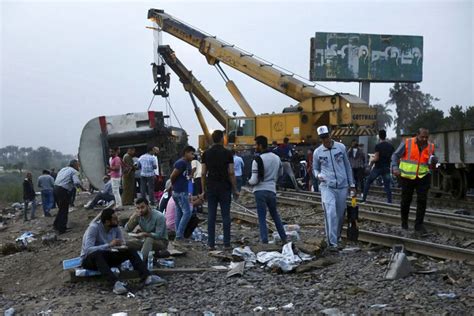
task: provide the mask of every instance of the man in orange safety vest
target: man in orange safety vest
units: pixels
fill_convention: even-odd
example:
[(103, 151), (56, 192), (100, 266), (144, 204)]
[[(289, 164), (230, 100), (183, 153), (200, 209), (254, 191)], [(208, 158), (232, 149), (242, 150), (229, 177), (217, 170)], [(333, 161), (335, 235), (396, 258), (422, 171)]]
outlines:
[(422, 234), (427, 233), (423, 223), (426, 208), (428, 193), (430, 186), (430, 169), (436, 165), (438, 159), (434, 155), (435, 147), (433, 143), (428, 142), (429, 134), (429, 130), (425, 128), (420, 128), (416, 136), (404, 140), (392, 155), (392, 173), (399, 178), (402, 190), (401, 199), (401, 225), (402, 229), (408, 229), (408, 221), (410, 206), (415, 188), (417, 195), (417, 206), (415, 224), (415, 231)]

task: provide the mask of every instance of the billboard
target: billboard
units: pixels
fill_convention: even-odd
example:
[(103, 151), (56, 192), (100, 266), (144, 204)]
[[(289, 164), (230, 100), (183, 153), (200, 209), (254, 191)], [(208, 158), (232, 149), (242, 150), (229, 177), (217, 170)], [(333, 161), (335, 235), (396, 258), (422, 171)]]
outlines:
[(311, 39), (310, 68), (310, 80), (315, 81), (359, 81), (382, 82), (422, 82), (423, 40), (423, 36), (382, 35), (347, 33), (330, 33), (316, 32), (315, 37)]

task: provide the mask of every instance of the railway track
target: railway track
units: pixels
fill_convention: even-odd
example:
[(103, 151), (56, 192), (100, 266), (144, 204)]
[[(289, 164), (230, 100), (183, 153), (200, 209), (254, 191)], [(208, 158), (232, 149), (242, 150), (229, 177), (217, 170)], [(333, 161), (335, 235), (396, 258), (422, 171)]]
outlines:
[[(474, 250), (457, 247), (436, 243), (415, 239), (377, 232), (365, 230), (359, 230), (359, 241), (390, 247), (392, 247), (397, 244), (403, 244), (406, 250), (416, 253), (428, 256), (445, 259), (465, 261), (471, 264), (474, 264)], [(246, 221), (258, 224), (258, 217), (256, 213), (245, 206), (237, 202), (232, 202), (233, 206), (238, 208), (240, 211), (231, 210), (233, 217), (235, 213), (240, 214), (245, 214)]]
[[(474, 217), (470, 216), (454, 214), (447, 214), (439, 211), (427, 210), (425, 217), (425, 225), (429, 230), (434, 231), (447, 236), (456, 236), (462, 238), (474, 239)], [(370, 201), (363, 204), (359, 204), (359, 218), (371, 221), (383, 223), (397, 226), (400, 225), (400, 211), (399, 206), (380, 202), (374, 202)], [(295, 206), (300, 206), (303, 204), (309, 204), (318, 211), (323, 212), (320, 194), (314, 193), (279, 191), (277, 196), (279, 203), (289, 204)], [(409, 224), (413, 226), (415, 217), (416, 209), (411, 208), (409, 218)]]
[[(468, 194), (465, 199), (455, 199), (448, 195), (443, 195), (439, 197), (434, 196), (433, 194), (429, 194), (427, 202), (428, 206), (438, 208), (454, 208), (459, 209), (470, 210), (474, 212), (474, 196)], [(383, 187), (371, 186), (368, 196), (368, 198), (376, 197), (379, 199), (386, 200), (386, 195)], [(401, 190), (398, 188), (392, 188), (392, 199), (398, 203), (401, 198)], [(414, 201), (416, 198), (416, 192), (414, 195)]]

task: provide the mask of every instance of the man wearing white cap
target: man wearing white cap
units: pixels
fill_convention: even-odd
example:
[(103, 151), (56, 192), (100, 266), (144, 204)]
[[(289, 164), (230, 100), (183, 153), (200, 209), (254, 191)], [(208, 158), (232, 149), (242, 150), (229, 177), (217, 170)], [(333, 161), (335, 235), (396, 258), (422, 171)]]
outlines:
[(347, 154), (345, 145), (331, 139), (329, 132), (328, 127), (323, 125), (317, 128), (317, 132), (323, 144), (314, 150), (313, 157), (313, 172), (315, 176), (319, 181), (323, 207), (325, 212), (325, 226), (328, 243), (330, 250), (337, 250), (342, 228), (346, 206), (346, 201), (350, 187), (351, 194), (355, 194), (355, 187), (350, 163)]

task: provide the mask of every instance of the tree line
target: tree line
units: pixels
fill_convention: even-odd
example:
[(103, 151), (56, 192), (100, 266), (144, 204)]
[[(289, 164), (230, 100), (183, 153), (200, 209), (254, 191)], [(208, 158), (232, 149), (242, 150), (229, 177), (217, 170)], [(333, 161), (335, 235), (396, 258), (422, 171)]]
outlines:
[(74, 158), (72, 155), (67, 155), (55, 150), (52, 150), (44, 146), (34, 149), (31, 147), (20, 147), (11, 145), (1, 148), (0, 149), (0, 165), (6, 170), (17, 170), (21, 173), (25, 170), (31, 170), (29, 171), (48, 169), (54, 168), (58, 170), (68, 164), (70, 160)]
[[(389, 92), (389, 100), (384, 104), (374, 104), (373, 107), (377, 108), (377, 123), (379, 129), (386, 129), (393, 125), (397, 136), (415, 134), (420, 127), (428, 128), (432, 132), (436, 132), (463, 129), (474, 129), (474, 105), (464, 107), (457, 105), (451, 106), (446, 117), (443, 111), (437, 108), (433, 103), (442, 101), (428, 93), (423, 93), (418, 84), (410, 83), (395, 83)], [(395, 117), (392, 113), (391, 105), (395, 105)]]

